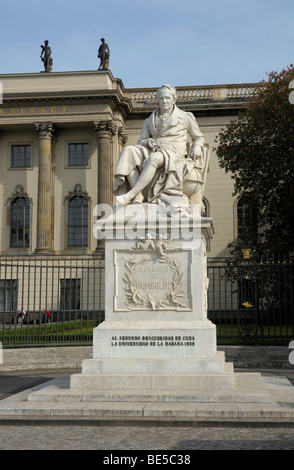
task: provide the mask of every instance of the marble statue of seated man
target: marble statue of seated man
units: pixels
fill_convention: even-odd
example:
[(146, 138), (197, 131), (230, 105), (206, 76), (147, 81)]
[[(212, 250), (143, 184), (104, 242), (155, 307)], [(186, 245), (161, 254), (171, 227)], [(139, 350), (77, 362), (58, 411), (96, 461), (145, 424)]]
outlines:
[(202, 204), (203, 170), (205, 163), (205, 156), (204, 139), (193, 114), (179, 109), (176, 105), (176, 89), (170, 85), (163, 85), (157, 92), (159, 107), (144, 122), (138, 144), (126, 146), (122, 151), (119, 157), (114, 176), (114, 192), (118, 204), (124, 205), (132, 203), (150, 202), (148, 203)]

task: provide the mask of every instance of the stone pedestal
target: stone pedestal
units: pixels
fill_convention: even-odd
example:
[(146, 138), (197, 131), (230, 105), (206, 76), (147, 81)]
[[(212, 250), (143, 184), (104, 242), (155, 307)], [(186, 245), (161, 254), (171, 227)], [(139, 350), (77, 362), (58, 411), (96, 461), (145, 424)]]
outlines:
[(144, 394), (167, 391), (218, 390), (232, 389), (234, 385), (234, 373), (232, 364), (226, 364), (223, 352), (217, 352), (216, 341), (216, 327), (207, 318), (207, 290), (208, 286), (206, 246), (213, 233), (212, 219), (200, 217), (197, 205), (191, 208), (192, 213), (179, 213), (167, 214), (155, 205), (148, 204), (115, 208), (111, 216), (99, 222), (105, 236), (105, 321), (94, 330), (93, 359), (83, 361), (82, 373), (71, 376), (71, 388), (116, 391), (129, 390)]

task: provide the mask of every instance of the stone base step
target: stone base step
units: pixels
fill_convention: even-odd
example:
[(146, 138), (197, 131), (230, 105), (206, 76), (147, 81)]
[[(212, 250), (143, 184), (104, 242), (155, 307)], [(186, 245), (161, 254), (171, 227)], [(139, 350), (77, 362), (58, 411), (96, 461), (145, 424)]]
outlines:
[[(14, 420), (18, 419), (27, 420), (67, 420), (120, 421), (147, 423), (151, 421), (162, 422), (201, 422), (212, 421), (221, 423), (225, 421), (244, 422), (256, 422), (293, 423), (294, 415), (294, 388), (285, 377), (262, 377), (257, 373), (237, 373), (235, 377), (235, 386), (234, 390), (218, 391), (205, 390), (196, 392), (170, 390), (161, 392), (148, 390), (140, 393), (134, 391), (108, 390), (103, 391), (70, 389), (70, 377), (61, 377), (0, 401), (0, 420)], [(134, 400), (140, 397), (140, 402)]]
[(232, 364), (226, 363), (223, 374), (183, 374), (179, 373), (175, 374), (106, 374), (86, 374), (88, 373), (75, 374), (71, 376), (70, 385), (70, 389), (81, 389), (85, 390), (89, 389), (102, 390), (126, 390), (130, 391), (139, 390), (189, 390), (193, 391), (198, 390), (226, 390), (234, 388), (235, 380)]
[(246, 403), (267, 403), (271, 401), (268, 391), (265, 386), (261, 376), (258, 374), (252, 374), (245, 380), (238, 376), (233, 390), (193, 390), (189, 389), (175, 390), (118, 390), (112, 389), (99, 391), (96, 389), (84, 389), (72, 388), (64, 390), (61, 388), (58, 382), (50, 387), (43, 388), (30, 394), (27, 401), (44, 402), (49, 400), (56, 402), (138, 402), (159, 402), (166, 403), (170, 402), (187, 403), (230, 403), (235, 402)]
[(229, 363), (226, 364), (224, 352), (218, 351), (214, 358), (203, 358), (199, 359), (191, 358), (173, 358), (169, 360), (156, 358), (126, 358), (118, 359), (114, 358), (92, 359), (87, 359), (82, 362), (82, 373), (85, 374), (167, 374), (223, 374), (226, 366), (227, 373), (233, 369), (233, 364)]

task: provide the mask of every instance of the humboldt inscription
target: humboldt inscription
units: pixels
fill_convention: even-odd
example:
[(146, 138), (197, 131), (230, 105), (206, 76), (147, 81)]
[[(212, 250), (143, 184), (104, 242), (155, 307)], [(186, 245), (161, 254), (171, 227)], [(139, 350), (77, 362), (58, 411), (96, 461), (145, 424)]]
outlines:
[(113, 336), (111, 340), (111, 346), (116, 347), (151, 347), (175, 347), (173, 346), (182, 347), (189, 347), (195, 346), (195, 336), (167, 336), (161, 335), (163, 336)]
[(151, 249), (142, 251), (138, 250), (131, 256), (126, 253), (117, 253), (116, 268), (116, 284), (117, 288), (116, 297), (116, 310), (189, 310), (190, 306), (189, 277), (187, 271), (189, 267), (188, 253), (169, 253)]

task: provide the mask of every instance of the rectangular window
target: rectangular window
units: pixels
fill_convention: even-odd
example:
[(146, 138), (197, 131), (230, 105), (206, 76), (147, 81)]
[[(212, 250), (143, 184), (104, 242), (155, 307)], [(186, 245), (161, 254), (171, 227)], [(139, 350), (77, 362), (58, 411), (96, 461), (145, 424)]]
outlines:
[(68, 247), (74, 247), (82, 246), (84, 247), (88, 246), (88, 200), (83, 197), (78, 196), (72, 198), (69, 202), (68, 225)]
[(73, 279), (60, 279), (61, 286), (60, 307), (61, 310), (80, 310), (80, 289), (81, 279)]
[(30, 168), (31, 166), (31, 145), (12, 145), (11, 148), (11, 167), (14, 168)]
[(253, 243), (255, 242), (257, 235), (257, 231), (258, 227), (256, 213), (254, 206), (250, 204), (250, 200), (246, 200), (243, 196), (238, 202), (237, 211), (238, 236), (238, 243), (244, 244)]
[(87, 143), (70, 143), (68, 146), (68, 162), (69, 166), (88, 166), (89, 160), (89, 144)]
[(16, 310), (17, 306), (17, 295), (18, 281), (15, 279), (9, 280), (0, 280), (0, 310), (3, 311), (11, 311)]

